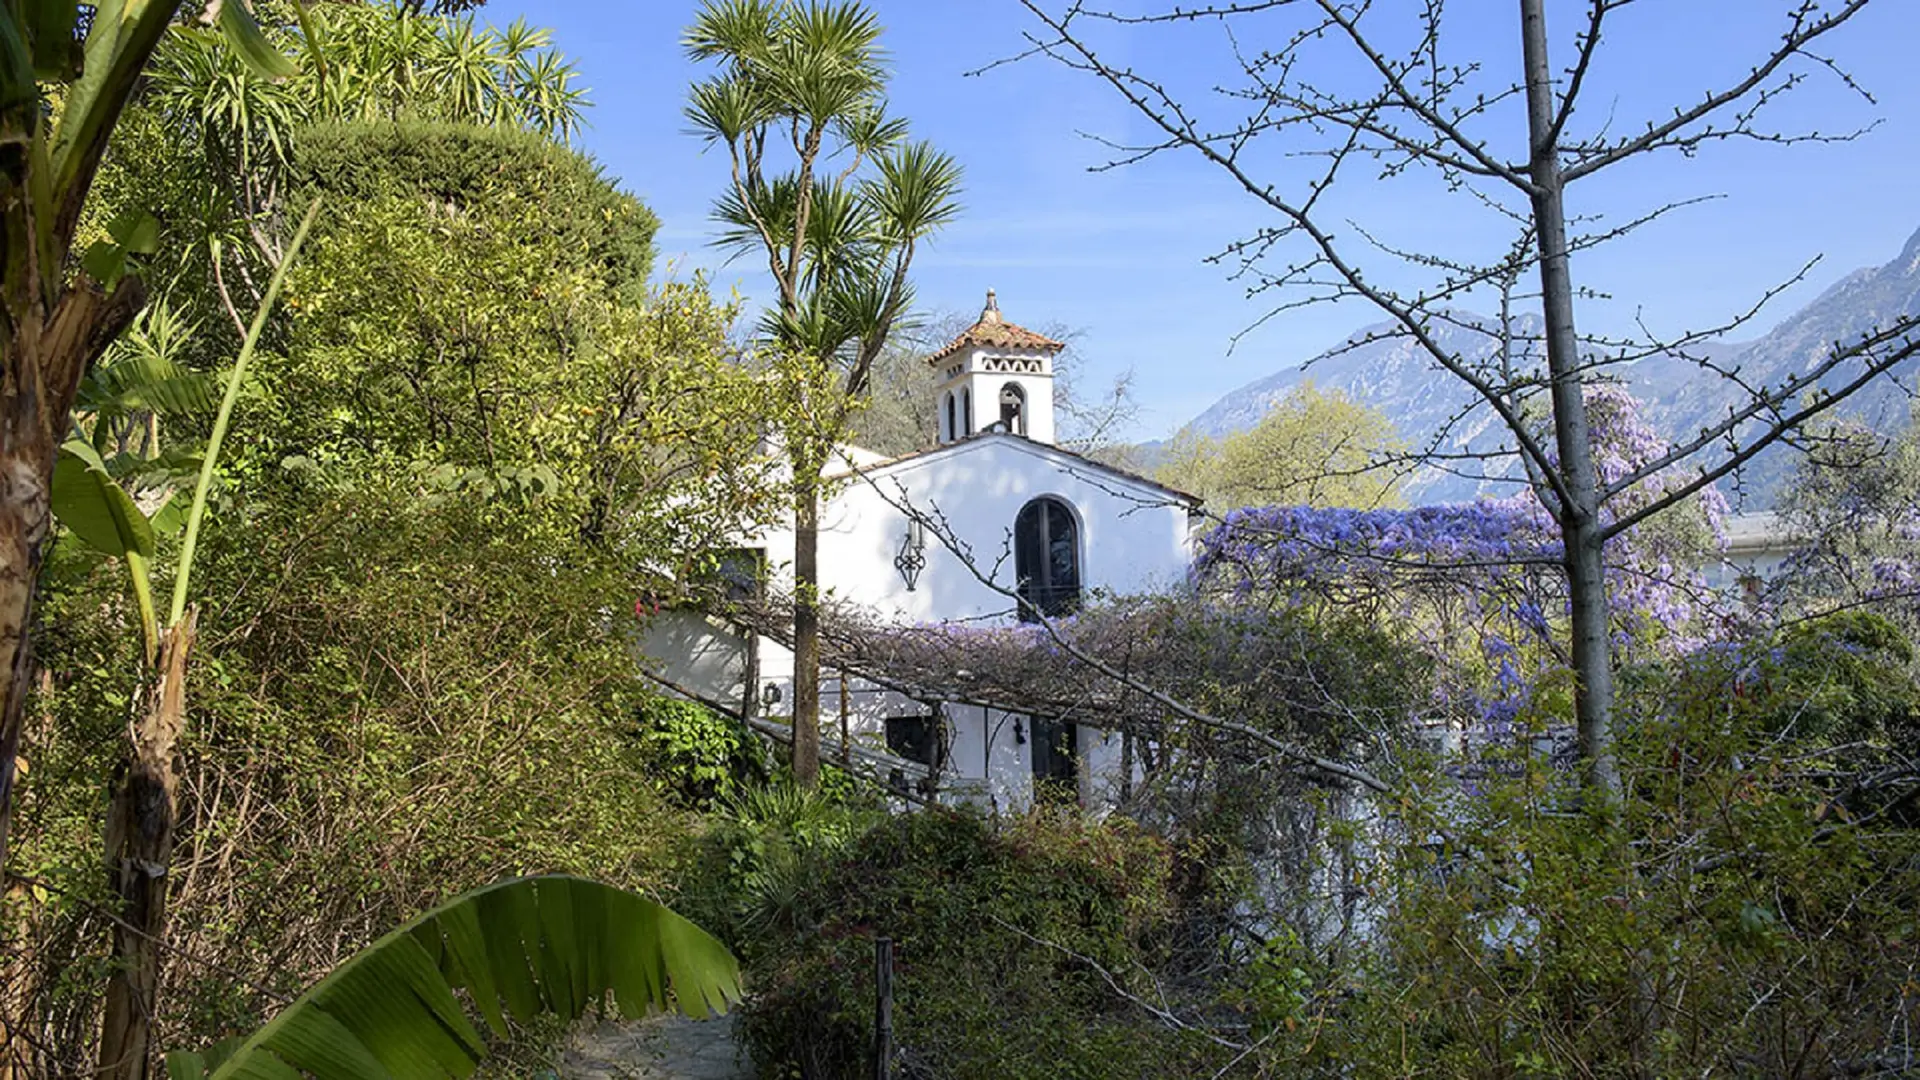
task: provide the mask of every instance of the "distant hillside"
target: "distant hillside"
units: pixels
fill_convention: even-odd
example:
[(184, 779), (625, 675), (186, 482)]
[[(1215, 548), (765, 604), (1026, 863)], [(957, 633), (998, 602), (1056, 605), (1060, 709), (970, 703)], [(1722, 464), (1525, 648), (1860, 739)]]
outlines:
[[(1323, 389), (1336, 389), (1387, 414), (1410, 444), (1423, 449), (1473, 402), (1472, 392), (1404, 338), (1381, 337), (1393, 328), (1383, 323), (1358, 330), (1344, 346), (1236, 389), (1195, 418), (1188, 427), (1213, 438), (1254, 425), (1288, 390), (1310, 379)], [(1920, 232), (1916, 232), (1895, 261), (1850, 274), (1762, 338), (1746, 343), (1709, 343), (1693, 350), (1738, 373), (1749, 384), (1775, 384), (1818, 361), (1836, 340), (1847, 340), (1904, 316), (1920, 316)], [(1658, 430), (1670, 437), (1699, 430), (1722, 416), (1742, 398), (1736, 387), (1687, 361), (1671, 356), (1654, 356), (1622, 369)], [(1906, 424), (1913, 370), (1902, 371), (1899, 385), (1883, 380), (1842, 405), (1842, 412), (1885, 432)], [(1489, 410), (1481, 407), (1448, 431), (1438, 448), (1443, 452), (1484, 451), (1507, 445), (1506, 432)], [(1439, 329), (1440, 344), (1473, 362), (1493, 358), (1497, 338), (1478, 327), (1492, 327), (1492, 319), (1456, 312), (1456, 323)], [(1416, 502), (1462, 501), (1504, 485), (1474, 481), (1431, 467), (1418, 475), (1409, 493)], [(1765, 456), (1747, 475), (1748, 500), (1763, 505), (1792, 464), (1784, 453)], [(1524, 339), (1538, 334), (1538, 320), (1530, 317), (1515, 328)]]

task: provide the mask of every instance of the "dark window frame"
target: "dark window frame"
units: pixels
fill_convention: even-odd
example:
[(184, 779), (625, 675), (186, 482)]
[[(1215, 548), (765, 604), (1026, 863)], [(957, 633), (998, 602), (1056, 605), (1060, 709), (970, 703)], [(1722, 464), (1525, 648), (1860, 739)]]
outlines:
[(1033, 716), (1029, 718), (1030, 734), (1030, 767), (1036, 803), (1061, 805), (1080, 803), (1080, 768), (1079, 724), (1044, 716)]
[(1018, 617), (1022, 622), (1038, 622), (1041, 615), (1053, 617), (1071, 614), (1080, 607), (1084, 575), (1080, 520), (1069, 504), (1054, 496), (1042, 496), (1029, 501), (1017, 515), (1014, 530), (1015, 565), (1019, 602)]
[(885, 742), (889, 752), (900, 758), (925, 766), (931, 771), (938, 772), (944, 763), (946, 743), (946, 725), (938, 713), (886, 716), (883, 721)]
[(757, 603), (765, 600), (767, 581), (767, 553), (764, 547), (739, 547), (722, 550), (717, 556), (714, 577), (720, 588), (724, 599), (730, 603)]

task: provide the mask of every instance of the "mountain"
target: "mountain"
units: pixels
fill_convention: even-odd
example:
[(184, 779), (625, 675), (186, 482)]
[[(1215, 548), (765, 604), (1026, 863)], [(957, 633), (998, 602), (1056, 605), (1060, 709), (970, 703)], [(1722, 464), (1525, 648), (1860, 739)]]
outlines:
[[(1696, 363), (1703, 357), (1751, 385), (1774, 385), (1815, 365), (1833, 346), (1903, 317), (1920, 317), (1920, 232), (1916, 232), (1893, 262), (1849, 274), (1761, 338), (1745, 343), (1706, 341), (1687, 350), (1691, 358), (1659, 353), (1618, 369), (1644, 406), (1647, 419), (1666, 438), (1683, 437), (1715, 422), (1745, 398), (1737, 386)], [(1360, 329), (1335, 349), (1229, 392), (1188, 424), (1191, 431), (1214, 438), (1250, 427), (1293, 388), (1308, 380), (1386, 413), (1412, 447), (1450, 454), (1481, 452), (1507, 445), (1505, 429), (1487, 407), (1469, 409), (1476, 399), (1472, 391), (1385, 322)], [(1895, 431), (1906, 424), (1915, 364), (1902, 367), (1898, 382), (1881, 378), (1839, 407), (1840, 413), (1882, 431)], [(1454, 311), (1435, 332), (1439, 345), (1475, 365), (1492, 361), (1498, 348), (1493, 319)], [(1512, 484), (1460, 476), (1430, 465), (1411, 478), (1408, 497), (1417, 502), (1458, 501), (1510, 489)], [(1784, 451), (1763, 455), (1744, 475), (1749, 503), (1762, 506), (1792, 467), (1792, 458)], [(1526, 316), (1514, 325), (1521, 349), (1538, 358), (1538, 317)]]
[[(1298, 367), (1288, 368), (1229, 393), (1191, 422), (1193, 432), (1215, 438), (1251, 427), (1294, 388), (1309, 380), (1323, 390), (1338, 390), (1359, 403), (1377, 408), (1387, 415), (1410, 446), (1422, 450), (1436, 443), (1442, 453), (1476, 452), (1498, 447), (1504, 433), (1497, 418), (1485, 409), (1465, 411), (1474, 396), (1466, 386), (1434, 364), (1427, 352), (1404, 337), (1393, 335), (1393, 324), (1381, 323), (1362, 328), (1338, 346)], [(1491, 320), (1458, 311), (1433, 331), (1436, 342), (1474, 365), (1494, 358), (1499, 340), (1480, 327), (1492, 326)], [(1409, 484), (1410, 497), (1416, 501), (1454, 501), (1472, 498), (1483, 485), (1436, 468), (1423, 468)], [(1516, 320), (1516, 336), (1530, 338), (1538, 335), (1538, 319)]]
[[(1830, 354), (1835, 342), (1846, 343), (1899, 320), (1920, 317), (1920, 232), (1914, 234), (1893, 262), (1849, 274), (1760, 339), (1741, 346), (1725, 346), (1726, 354), (1718, 358), (1747, 382), (1774, 385), (1806, 371)], [(1648, 417), (1662, 433), (1671, 437), (1692, 434), (1748, 400), (1736, 385), (1672, 357), (1653, 357), (1635, 366), (1633, 390), (1649, 407)], [(1836, 407), (1837, 413), (1886, 434), (1906, 427), (1915, 365), (1909, 362), (1895, 372), (1897, 379), (1878, 378)], [(1785, 448), (1758, 458), (1747, 479), (1764, 503), (1769, 492), (1791, 472), (1796, 456)], [(1843, 380), (1835, 375), (1822, 382), (1822, 388), (1834, 392)]]

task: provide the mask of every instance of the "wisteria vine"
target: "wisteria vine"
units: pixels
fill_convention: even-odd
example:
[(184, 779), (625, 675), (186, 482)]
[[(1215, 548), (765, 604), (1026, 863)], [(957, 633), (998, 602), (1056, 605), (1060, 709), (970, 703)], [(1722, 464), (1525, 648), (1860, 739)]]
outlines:
[[(1531, 494), (1452, 505), (1358, 510), (1299, 506), (1252, 507), (1233, 511), (1200, 538), (1192, 579), (1203, 596), (1229, 604), (1361, 606), (1376, 617), (1395, 621), (1443, 663), (1441, 691), (1452, 713), (1477, 719), (1486, 734), (1506, 735), (1553, 672), (1565, 667), (1561, 643), (1568, 605), (1560, 531), (1545, 502)], [(1734, 615), (1705, 584), (1700, 566), (1723, 546), (1725, 503), (1711, 488), (1695, 501), (1619, 534), (1606, 551), (1609, 595), (1615, 641), (1625, 654), (1681, 652), (1720, 635)], [(1600, 483), (1615, 484), (1658, 455), (1663, 445), (1642, 420), (1634, 399), (1619, 386), (1601, 384), (1587, 390)], [(1608, 521), (1651, 503), (1681, 481), (1658, 475), (1627, 488), (1605, 507)]]

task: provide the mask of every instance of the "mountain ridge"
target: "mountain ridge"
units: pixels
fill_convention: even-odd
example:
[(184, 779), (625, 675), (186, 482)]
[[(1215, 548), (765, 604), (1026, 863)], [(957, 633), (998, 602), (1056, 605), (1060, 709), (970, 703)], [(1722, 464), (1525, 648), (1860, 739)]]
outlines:
[[(1230, 391), (1189, 422), (1185, 430), (1214, 439), (1252, 426), (1286, 393), (1309, 380), (1323, 390), (1338, 390), (1362, 404), (1382, 410), (1416, 452), (1431, 446), (1443, 453), (1483, 453), (1505, 444), (1503, 427), (1485, 406), (1468, 411), (1474, 393), (1385, 321), (1358, 329), (1337, 346)], [(1920, 230), (1914, 231), (1894, 260), (1848, 273), (1761, 336), (1742, 342), (1708, 340), (1689, 347), (1689, 355), (1739, 373), (1750, 384), (1773, 386), (1821, 361), (1835, 345), (1902, 318), (1920, 318)], [(1618, 372), (1643, 405), (1645, 418), (1668, 440), (1712, 425), (1745, 398), (1740, 388), (1688, 358), (1661, 352), (1621, 366)], [(1914, 364), (1908, 362), (1837, 407), (1837, 412), (1884, 433), (1906, 424)], [(1454, 502), (1513, 489), (1514, 480), (1491, 482), (1454, 476), (1426, 465), (1409, 480), (1406, 494), (1414, 502)], [(1469, 312), (1454, 312), (1433, 331), (1442, 346), (1473, 364), (1490, 361), (1499, 342), (1485, 329), (1495, 321)], [(1766, 506), (1780, 483), (1791, 473), (1791, 457), (1769, 450), (1743, 471), (1742, 495), (1752, 507)], [(1518, 339), (1537, 343), (1539, 319), (1531, 314), (1518, 320)]]

